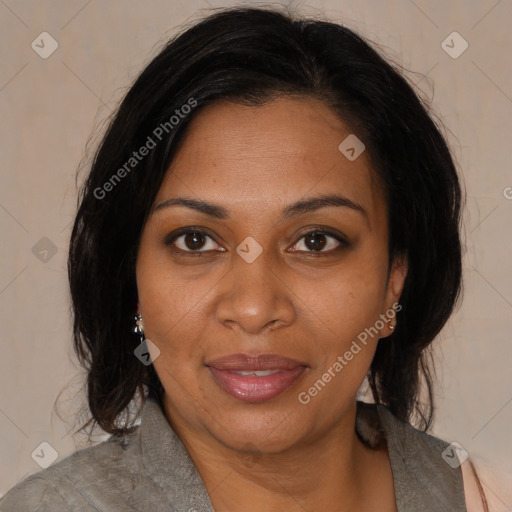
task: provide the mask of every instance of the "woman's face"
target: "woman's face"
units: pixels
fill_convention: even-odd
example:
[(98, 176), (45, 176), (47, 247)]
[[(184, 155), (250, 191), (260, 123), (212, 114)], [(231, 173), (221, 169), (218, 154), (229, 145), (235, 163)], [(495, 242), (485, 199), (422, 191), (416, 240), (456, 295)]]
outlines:
[(209, 106), (195, 118), (163, 182), (143, 232), (137, 262), (137, 284), (146, 337), (161, 350), (153, 364), (164, 387), (167, 414), (179, 431), (217, 440), (230, 448), (241, 449), (249, 443), (262, 451), (278, 451), (319, 438), (353, 410), (355, 396), (369, 368), (379, 338), (388, 336), (405, 275), (405, 265), (397, 261), (388, 273), (388, 230), (385, 200), (364, 152), (354, 160), (360, 147), (349, 140), (338, 148), (351, 132), (326, 105), (316, 100), (281, 98), (255, 108), (222, 102)]

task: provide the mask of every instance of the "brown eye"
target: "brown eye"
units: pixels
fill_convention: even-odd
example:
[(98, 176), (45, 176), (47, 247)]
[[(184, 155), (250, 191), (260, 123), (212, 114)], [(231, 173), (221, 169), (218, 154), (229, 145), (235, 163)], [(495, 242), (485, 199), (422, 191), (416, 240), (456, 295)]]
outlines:
[(191, 250), (195, 250), (199, 249), (203, 246), (205, 242), (205, 238), (202, 233), (198, 232), (191, 232), (183, 236), (183, 240), (186, 247)]
[(314, 251), (321, 251), (327, 244), (326, 240), (326, 236), (322, 233), (312, 233), (304, 236), (304, 242), (307, 248)]
[(186, 229), (188, 230), (183, 230), (169, 238), (165, 243), (174, 247), (183, 252), (194, 253), (200, 253), (208, 251), (217, 251), (221, 252), (226, 251), (214, 241), (210, 235), (203, 231), (196, 229)]
[(343, 247), (348, 247), (348, 243), (335, 234), (318, 230), (311, 231), (302, 236), (296, 244), (291, 248), (292, 252), (315, 253), (327, 253)]

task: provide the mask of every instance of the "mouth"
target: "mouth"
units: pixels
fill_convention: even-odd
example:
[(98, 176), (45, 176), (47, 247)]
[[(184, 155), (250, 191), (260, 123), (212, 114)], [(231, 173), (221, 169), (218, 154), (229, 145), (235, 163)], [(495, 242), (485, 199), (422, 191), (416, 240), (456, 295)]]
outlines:
[(260, 354), (256, 355), (244, 354), (233, 354), (209, 362), (206, 364), (214, 380), (221, 389), (230, 395), (242, 401), (255, 403), (269, 400), (279, 395), (294, 385), (307, 369), (307, 365), (292, 359), (274, 354)]

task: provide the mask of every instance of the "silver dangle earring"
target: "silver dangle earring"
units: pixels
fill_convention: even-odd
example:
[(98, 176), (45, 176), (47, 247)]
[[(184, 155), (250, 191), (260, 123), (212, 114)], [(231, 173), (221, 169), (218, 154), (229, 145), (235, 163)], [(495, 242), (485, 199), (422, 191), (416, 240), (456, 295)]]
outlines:
[(135, 324), (133, 332), (138, 335), (140, 336), (140, 343), (144, 342), (145, 336), (144, 338), (144, 333), (142, 317), (138, 312), (135, 316)]
[(133, 329), (134, 333), (140, 336), (140, 343), (134, 351), (134, 355), (146, 366), (151, 365), (156, 358), (160, 356), (160, 351), (157, 346), (148, 339), (145, 336), (142, 317), (139, 304), (137, 304), (137, 312), (134, 318), (135, 321)]
[(132, 331), (140, 337), (140, 343), (134, 351), (134, 355), (146, 366), (151, 365), (156, 358), (160, 355), (160, 351), (157, 346), (148, 339), (145, 336), (142, 317), (139, 304), (137, 304), (137, 312), (134, 318), (135, 322)]

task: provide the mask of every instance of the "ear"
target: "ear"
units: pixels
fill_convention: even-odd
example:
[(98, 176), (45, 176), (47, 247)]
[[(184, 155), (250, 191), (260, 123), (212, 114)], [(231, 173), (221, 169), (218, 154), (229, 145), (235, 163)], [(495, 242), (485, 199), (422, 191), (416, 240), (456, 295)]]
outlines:
[(392, 263), (388, 279), (385, 297), (383, 315), (387, 317), (386, 324), (379, 334), (381, 338), (386, 337), (392, 334), (397, 323), (396, 314), (401, 308), (399, 304), (400, 296), (401, 296), (408, 270), (408, 263), (406, 255), (399, 255), (394, 258)]
[(393, 260), (388, 281), (387, 297), (385, 298), (390, 302), (386, 305), (391, 306), (394, 302), (398, 302), (400, 298), (408, 271), (408, 263), (406, 255), (398, 255)]

